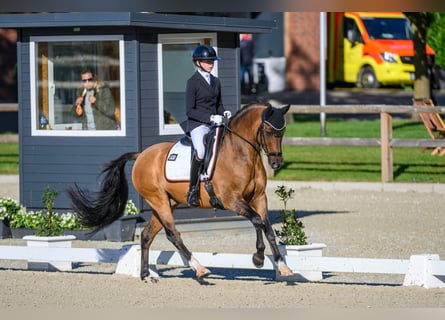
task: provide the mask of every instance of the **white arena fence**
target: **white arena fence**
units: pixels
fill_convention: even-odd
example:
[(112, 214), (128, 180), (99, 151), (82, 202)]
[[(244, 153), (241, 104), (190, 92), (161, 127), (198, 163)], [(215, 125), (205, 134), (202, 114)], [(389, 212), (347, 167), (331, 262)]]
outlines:
[[(291, 269), (302, 275), (306, 272), (362, 273), (385, 274), (405, 274), (403, 285), (409, 286), (413, 285), (428, 288), (445, 288), (445, 261), (440, 261), (438, 254), (423, 254), (421, 255), (414, 255), (407, 259), (347, 258), (341, 257), (301, 256), (285, 256), (286, 262)], [(116, 273), (135, 277), (139, 277), (140, 271), (140, 245), (130, 244), (124, 246), (120, 249), (37, 247), (15, 246), (0, 246), (0, 260), (28, 260), (28, 267), (44, 263), (53, 265), (54, 269), (63, 271), (63, 266), (61, 269), (57, 268), (57, 263), (69, 263), (68, 270), (71, 270), (71, 262), (110, 263), (117, 263)], [(208, 267), (240, 269), (258, 269), (252, 264), (252, 254), (194, 252), (193, 255), (204, 265)], [(187, 262), (175, 251), (164, 251), (150, 250), (150, 265), (187, 266)], [(271, 254), (267, 256), (262, 270), (276, 270)], [(280, 280), (287, 280), (283, 276)]]

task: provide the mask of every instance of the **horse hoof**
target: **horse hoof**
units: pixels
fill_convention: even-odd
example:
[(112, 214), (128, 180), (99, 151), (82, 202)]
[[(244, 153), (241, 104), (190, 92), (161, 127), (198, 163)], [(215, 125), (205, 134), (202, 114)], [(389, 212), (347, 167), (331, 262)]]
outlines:
[(264, 264), (264, 255), (262, 256), (256, 253), (254, 255), (253, 253), (252, 261), (256, 268), (262, 268)]
[(199, 280), (204, 278), (210, 275), (211, 274), (210, 270), (206, 269), (208, 268), (202, 267), (197, 270), (196, 275), (198, 279)]
[(153, 277), (148, 277), (144, 279), (143, 279), (145, 283), (151, 284), (155, 284), (159, 283), (159, 278)]
[(149, 279), (152, 284), (156, 284), (159, 283), (159, 278), (151, 277)]
[(292, 276), (294, 275), (292, 271), (289, 267), (285, 266), (279, 269), (279, 272), (280, 276)]

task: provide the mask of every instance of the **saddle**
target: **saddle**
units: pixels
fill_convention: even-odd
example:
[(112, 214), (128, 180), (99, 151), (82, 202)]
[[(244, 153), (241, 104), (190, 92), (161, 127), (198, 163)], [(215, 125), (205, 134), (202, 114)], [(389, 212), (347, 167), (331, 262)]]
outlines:
[[(204, 137), (206, 149), (202, 170), (200, 176), (200, 180), (205, 182), (205, 188), (210, 197), (210, 201), (213, 207), (221, 209), (225, 209), (224, 208), (220, 200), (215, 195), (211, 181), (215, 168), (221, 144), (223, 140), (225, 132), (225, 127), (221, 125), (211, 126), (209, 133)], [(190, 179), (190, 170), (191, 160), (194, 152), (192, 142), (190, 136), (184, 136), (173, 145), (169, 151), (165, 165), (165, 178), (170, 182), (188, 182)]]

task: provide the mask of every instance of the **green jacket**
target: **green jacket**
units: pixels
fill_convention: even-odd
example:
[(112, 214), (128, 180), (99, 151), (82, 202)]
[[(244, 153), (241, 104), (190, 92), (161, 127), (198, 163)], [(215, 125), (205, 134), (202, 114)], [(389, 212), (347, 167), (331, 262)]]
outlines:
[[(106, 84), (102, 82), (98, 82), (98, 85), (93, 89), (95, 98), (96, 96), (96, 101), (92, 107), (93, 111), (95, 125), (97, 130), (116, 130), (115, 108), (115, 104), (110, 88)], [(81, 119), (82, 123), (82, 129), (87, 130), (87, 119), (84, 111), (80, 117), (75, 112), (76, 106), (73, 106), (73, 113), (75, 118)], [(81, 97), (83, 89), (78, 89), (76, 97)], [(82, 104), (82, 108), (84, 108), (85, 98)]]

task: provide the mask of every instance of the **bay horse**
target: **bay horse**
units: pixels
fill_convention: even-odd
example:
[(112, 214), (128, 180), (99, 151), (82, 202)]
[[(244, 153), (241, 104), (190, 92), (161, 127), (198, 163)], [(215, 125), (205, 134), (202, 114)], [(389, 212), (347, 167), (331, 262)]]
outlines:
[[(277, 246), (275, 234), (268, 218), (266, 190), (267, 178), (261, 155), (261, 148), (267, 156), (269, 165), (274, 169), (278, 169), (283, 161), (281, 144), (285, 129), (284, 115), (289, 109), (290, 105), (279, 108), (266, 104), (255, 103), (240, 109), (228, 122), (221, 145), (212, 180), (214, 192), (224, 207), (250, 220), (256, 231), (256, 250), (252, 259), (255, 266), (259, 268), (263, 267), (265, 246), (262, 233), (264, 233), (269, 243), (279, 273), (284, 276), (292, 276), (292, 271), (285, 263)], [(149, 249), (157, 233), (163, 228), (169, 241), (174, 245), (182, 256), (195, 271), (198, 280), (209, 275), (210, 271), (199, 263), (182, 241), (180, 234), (176, 228), (173, 213), (179, 204), (187, 205), (188, 181), (178, 182), (170, 182), (166, 178), (164, 165), (170, 149), (175, 142), (164, 142), (150, 146), (142, 152), (127, 153), (106, 164), (102, 172), (104, 176), (100, 191), (93, 193), (78, 187), (67, 189), (72, 205), (82, 224), (91, 227), (96, 231), (118, 219), (123, 215), (128, 196), (128, 184), (125, 177), (124, 167), (127, 161), (135, 160), (132, 172), (132, 183), (138, 193), (142, 196), (152, 209), (152, 216), (141, 234), (141, 263), (140, 276), (142, 280), (147, 278), (156, 281), (150, 274), (149, 263)], [(201, 186), (200, 191), (200, 208), (212, 208), (208, 193)]]

